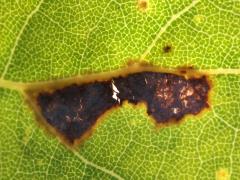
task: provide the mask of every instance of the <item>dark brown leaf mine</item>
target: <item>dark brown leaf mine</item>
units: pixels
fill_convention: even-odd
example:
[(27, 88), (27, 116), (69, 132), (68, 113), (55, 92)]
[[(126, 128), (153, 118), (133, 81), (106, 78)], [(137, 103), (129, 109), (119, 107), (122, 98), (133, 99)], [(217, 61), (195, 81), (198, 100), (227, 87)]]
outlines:
[(81, 86), (74, 85), (58, 90), (53, 93), (43, 93), (39, 94), (38, 98), (38, 102), (44, 117), (48, 123), (59, 131), (70, 143), (74, 143), (74, 140), (80, 137), (95, 124), (98, 117), (102, 115), (106, 111), (118, 103), (112, 97), (112, 89), (109, 82), (96, 82), (94, 83), (81, 85)]
[(38, 94), (37, 101), (42, 115), (48, 124), (55, 129), (71, 144), (73, 144), (75, 140), (79, 139), (95, 125), (100, 116), (113, 107), (121, 106), (124, 100), (133, 104), (137, 104), (141, 102), (145, 103), (147, 107), (147, 113), (155, 119), (156, 123), (167, 123), (173, 120), (178, 121), (183, 118), (186, 114), (197, 114), (203, 109), (208, 106), (208, 94), (210, 87), (206, 77), (202, 76), (197, 78), (186, 79), (184, 76), (170, 73), (151, 72), (145, 71), (141, 72), (133, 73), (123, 77), (117, 77), (104, 81), (95, 82), (77, 85), (77, 84), (70, 85), (61, 89), (58, 89), (52, 92), (42, 92)]
[(120, 92), (118, 96), (121, 101), (127, 100), (131, 103), (136, 104), (140, 102), (145, 102), (147, 106), (147, 113), (153, 117), (157, 123), (163, 123), (168, 122), (171, 120), (180, 120), (184, 115), (189, 114), (196, 114), (200, 112), (204, 107), (208, 107), (208, 92), (210, 89), (210, 87), (205, 76), (197, 79), (191, 79), (187, 80), (182, 76), (166, 73), (146, 72), (129, 75), (129, 76), (125, 78), (118, 78), (114, 80), (116, 86)]

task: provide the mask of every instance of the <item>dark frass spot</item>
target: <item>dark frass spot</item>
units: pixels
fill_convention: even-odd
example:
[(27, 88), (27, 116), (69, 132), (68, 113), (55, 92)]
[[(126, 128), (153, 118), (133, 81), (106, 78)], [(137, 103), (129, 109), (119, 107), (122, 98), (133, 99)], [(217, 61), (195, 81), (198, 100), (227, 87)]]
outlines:
[(165, 45), (163, 48), (163, 52), (166, 53), (170, 53), (172, 50), (172, 46), (170, 45)]
[(112, 78), (106, 81), (93, 82), (79, 85), (74, 84), (51, 92), (40, 92), (37, 97), (37, 102), (40, 108), (40, 112), (48, 124), (52, 127), (66, 139), (69, 144), (74, 144), (74, 141), (82, 138), (85, 133), (92, 129), (101, 115), (111, 108), (121, 106), (124, 101), (134, 104), (144, 102), (147, 107), (147, 113), (154, 118), (157, 124), (161, 124), (168, 123), (172, 121), (178, 121), (183, 118), (186, 114), (191, 114), (195, 115), (208, 106), (208, 94), (210, 87), (205, 76), (187, 79), (183, 76), (170, 73), (151, 72), (146, 71), (129, 74), (128, 76)]

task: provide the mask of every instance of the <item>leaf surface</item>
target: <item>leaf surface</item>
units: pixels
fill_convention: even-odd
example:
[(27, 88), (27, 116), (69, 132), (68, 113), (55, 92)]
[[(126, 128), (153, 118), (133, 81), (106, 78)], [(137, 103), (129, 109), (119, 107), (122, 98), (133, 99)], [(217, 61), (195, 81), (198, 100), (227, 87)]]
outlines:
[[(74, 0), (53, 2), (42, 0), (12, 1), (2, 0), (0, 4), (0, 148), (0, 176), (4, 179), (77, 179), (175, 179), (208, 179), (223, 178), (240, 179), (240, 163), (240, 95), (240, 1), (215, 1), (203, 0), (173, 1), (151, 0), (146, 1), (146, 9), (140, 6), (137, 0), (74, 1)], [(82, 144), (75, 150), (69, 150), (54, 137), (48, 134), (37, 124), (32, 111), (24, 100), (19, 83), (31, 83), (94, 73), (106, 72), (119, 69), (127, 64), (130, 60), (143, 61), (167, 68), (175, 68), (181, 66), (192, 66), (210, 75), (213, 82), (213, 88), (211, 98), (211, 109), (198, 117), (188, 116), (182, 124), (157, 129), (150, 119), (146, 114), (146, 109), (143, 105), (136, 107), (126, 103), (123, 107), (107, 114), (89, 139)], [(165, 45), (172, 47), (168, 53), (164, 52)]]

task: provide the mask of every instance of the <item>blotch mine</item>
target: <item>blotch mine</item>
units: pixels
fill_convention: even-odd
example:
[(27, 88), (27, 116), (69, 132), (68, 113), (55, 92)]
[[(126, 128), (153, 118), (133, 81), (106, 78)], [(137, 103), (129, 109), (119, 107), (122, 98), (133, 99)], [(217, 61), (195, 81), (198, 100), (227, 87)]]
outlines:
[(84, 135), (84, 133), (90, 129), (94, 126), (99, 116), (100, 116), (106, 111), (118, 103), (112, 98), (112, 90), (110, 82), (94, 82), (96, 83), (85, 84), (80, 86), (74, 85), (69, 86), (51, 93), (40, 93), (37, 99), (38, 104), (41, 108), (41, 112), (48, 123), (59, 131), (70, 143), (74, 143), (74, 140)]
[(126, 77), (118, 78), (114, 79), (116, 85), (120, 93), (118, 97), (123, 101), (129, 101), (130, 103), (137, 104), (141, 102), (145, 102), (147, 106), (147, 113), (154, 118), (157, 123), (165, 123), (174, 120), (178, 121), (183, 118), (187, 114), (198, 114), (203, 108), (208, 107), (208, 94), (210, 87), (205, 76), (195, 79), (197, 78), (186, 79), (182, 76), (177, 75), (168, 73), (145, 72), (138, 73), (132, 74)]
[[(27, 89), (25, 94), (27, 94), (40, 122), (49, 130), (58, 136), (69, 145), (74, 145), (88, 136), (96, 126), (99, 119), (107, 112), (121, 106), (126, 101), (135, 105), (141, 103), (145, 103), (147, 110), (147, 114), (152, 117), (157, 125), (164, 124), (171, 122), (179, 122), (186, 115), (197, 115), (204, 109), (209, 107), (209, 94), (211, 87), (207, 76), (202, 74), (193, 73), (193, 69), (181, 69), (177, 72), (159, 72), (148, 66), (139, 70), (139, 66), (132, 71), (128, 68), (127, 73), (121, 73), (101, 79), (97, 75), (93, 77), (83, 79), (83, 81), (78, 82), (76, 78), (71, 82), (60, 83), (60, 86), (55, 82), (50, 85), (45, 83), (45, 85)], [(91, 79), (88, 81), (85, 79)]]

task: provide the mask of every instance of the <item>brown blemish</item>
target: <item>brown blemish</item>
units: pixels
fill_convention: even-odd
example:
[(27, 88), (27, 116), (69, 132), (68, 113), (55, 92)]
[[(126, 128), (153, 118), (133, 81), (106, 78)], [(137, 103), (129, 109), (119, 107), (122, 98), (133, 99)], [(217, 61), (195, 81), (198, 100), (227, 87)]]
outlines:
[(93, 131), (101, 120), (109, 113), (116, 108), (122, 106), (122, 103), (126, 101), (132, 104), (136, 104), (144, 103), (147, 108), (147, 113), (154, 121), (157, 126), (168, 125), (174, 123), (178, 123), (187, 115), (197, 115), (204, 109), (209, 108), (209, 93), (211, 88), (211, 84), (207, 76), (193, 69), (184, 69), (184, 74), (182, 73), (183, 68), (176, 70), (160, 69), (154, 66), (133, 63), (126, 68), (121, 70), (109, 73), (103, 73), (78, 77), (50, 82), (42, 83), (27, 87), (25, 91), (28, 101), (33, 108), (37, 116), (38, 121), (49, 131), (58, 136), (66, 144), (72, 146), (78, 144), (91, 135)]
[(146, 11), (148, 8), (149, 4), (149, 0), (138, 0), (138, 7), (140, 11), (145, 12), (146, 12)]
[(194, 73), (196, 71), (193, 66), (186, 65), (182, 65), (184, 66), (178, 67), (178, 71), (183, 75), (184, 75), (190, 72), (191, 71)]
[(168, 53), (172, 52), (172, 48), (173, 49), (171, 45), (169, 44), (168, 44), (164, 46), (163, 49), (163, 53), (167, 54)]

